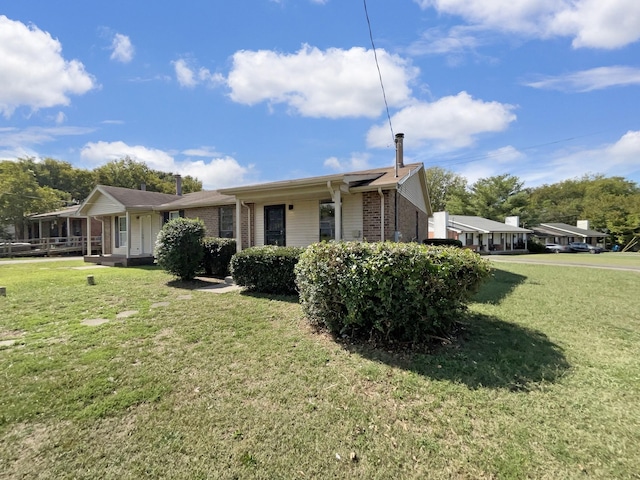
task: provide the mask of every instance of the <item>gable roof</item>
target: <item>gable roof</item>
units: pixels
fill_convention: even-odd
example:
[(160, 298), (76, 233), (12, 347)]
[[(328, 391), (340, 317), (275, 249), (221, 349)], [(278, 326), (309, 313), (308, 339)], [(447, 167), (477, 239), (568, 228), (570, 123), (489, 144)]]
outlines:
[[(510, 225), (492, 220), (477, 216), (449, 215), (448, 220), (449, 222), (447, 228), (461, 232), (465, 232), (490, 233), (494, 232), (499, 233), (531, 233), (532, 230), (527, 229)], [(433, 223), (433, 217), (428, 220)]]
[(78, 216), (76, 215), (78, 208), (79, 210), (79, 205), (74, 205), (65, 208), (54, 211), (44, 213), (29, 215), (29, 219), (35, 219), (39, 220), (59, 218), (64, 217), (64, 218)]
[[(397, 189), (402, 180), (418, 169), (425, 170), (421, 162), (413, 164), (406, 164), (398, 169), (398, 177), (395, 176), (395, 166), (385, 167), (352, 172), (272, 182), (221, 189), (220, 193), (227, 195), (232, 195), (247, 201), (278, 196), (307, 195), (311, 193), (326, 193), (331, 189), (340, 188), (351, 193), (369, 191), (374, 191), (380, 189)], [(425, 185), (425, 197), (426, 195), (426, 183)]]
[(202, 191), (186, 194), (176, 200), (175, 200), (155, 206), (153, 210), (166, 211), (178, 210), (188, 208), (204, 207), (220, 205), (235, 205), (236, 200), (234, 196), (223, 194), (216, 190), (211, 190), (207, 191)]
[(543, 223), (538, 227), (534, 227), (535, 231), (556, 236), (568, 236), (573, 235), (585, 238), (590, 237), (606, 237), (608, 234), (589, 229), (584, 229), (563, 223)]
[(118, 187), (101, 185), (97, 185), (78, 209), (78, 215), (88, 214), (92, 206), (100, 196), (104, 196), (111, 201), (113, 213), (121, 212), (129, 210), (131, 211), (150, 210), (157, 205), (181, 198), (177, 195)]

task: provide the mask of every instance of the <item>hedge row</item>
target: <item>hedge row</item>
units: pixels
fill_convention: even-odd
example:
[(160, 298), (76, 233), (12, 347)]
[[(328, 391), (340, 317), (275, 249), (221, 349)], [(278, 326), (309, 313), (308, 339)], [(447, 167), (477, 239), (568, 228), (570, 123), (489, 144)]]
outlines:
[(294, 268), (305, 248), (290, 247), (264, 246), (249, 248), (235, 254), (232, 258), (230, 268), (234, 281), (239, 285), (246, 287), (250, 290), (263, 293), (282, 294), (296, 294), (296, 289)]
[(465, 303), (490, 272), (489, 262), (470, 250), (451, 247), (432, 247), (411, 243), (372, 243), (345, 242), (341, 243), (318, 243), (307, 248), (296, 267), (297, 284), (304, 313), (311, 322), (336, 334), (343, 334), (362, 339), (374, 339), (384, 342), (424, 342), (428, 336), (446, 334), (465, 307)]

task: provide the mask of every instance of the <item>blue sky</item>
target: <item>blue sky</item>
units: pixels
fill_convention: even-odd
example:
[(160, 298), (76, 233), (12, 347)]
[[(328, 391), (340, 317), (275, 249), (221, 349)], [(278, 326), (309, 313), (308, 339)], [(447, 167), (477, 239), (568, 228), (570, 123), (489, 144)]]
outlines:
[(632, 0), (367, 0), (367, 7), (391, 121), (389, 125), (362, 0), (213, 0), (137, 2), (117, 0), (106, 2), (23, 0), (0, 5), (0, 160), (29, 156), (61, 159), (83, 168), (92, 168), (127, 155), (160, 170), (198, 177), (208, 189), (391, 165), (395, 157), (392, 132), (405, 134), (405, 161), (443, 167), (461, 174), (469, 180), (506, 173), (519, 176), (529, 187), (590, 174), (620, 175), (640, 183), (640, 1)]

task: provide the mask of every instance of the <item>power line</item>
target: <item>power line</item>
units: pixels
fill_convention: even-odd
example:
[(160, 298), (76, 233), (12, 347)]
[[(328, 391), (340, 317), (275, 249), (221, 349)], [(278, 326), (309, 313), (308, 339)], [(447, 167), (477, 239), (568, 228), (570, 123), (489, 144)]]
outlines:
[(370, 39), (373, 51), (380, 82), (389, 125), (391, 133), (391, 138), (393, 143), (395, 141), (395, 137), (392, 125), (387, 99), (380, 68), (375, 45), (374, 42), (371, 25), (368, 12), (366, 0), (363, 0), (364, 7), (366, 19), (368, 27)]

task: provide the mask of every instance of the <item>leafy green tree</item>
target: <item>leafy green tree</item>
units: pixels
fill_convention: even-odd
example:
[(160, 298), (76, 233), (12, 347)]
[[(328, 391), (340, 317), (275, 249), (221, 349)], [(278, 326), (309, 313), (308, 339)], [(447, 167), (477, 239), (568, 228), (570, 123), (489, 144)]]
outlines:
[(16, 227), (16, 238), (25, 238), (27, 219), (30, 214), (43, 213), (56, 210), (63, 207), (69, 199), (69, 195), (64, 192), (48, 187), (40, 187), (32, 170), (26, 169), (24, 163), (8, 161), (0, 161), (0, 226), (4, 229), (12, 225)]
[(522, 188), (524, 184), (518, 177), (508, 174), (501, 175), (480, 179), (473, 184), (470, 189), (470, 200), (469, 211), (474, 215), (502, 222), (507, 216), (518, 215), (525, 221), (527, 221), (528, 215), (529, 193)]
[(24, 167), (34, 172), (38, 184), (43, 187), (49, 187), (53, 189), (69, 193), (74, 202), (79, 203), (84, 200), (95, 186), (96, 182), (94, 173), (88, 170), (74, 167), (71, 163), (50, 158), (46, 158), (41, 161), (37, 161), (32, 158), (20, 160)]
[[(96, 182), (100, 184), (135, 189), (140, 189), (143, 183), (147, 191), (167, 193), (176, 193), (174, 174), (150, 169), (145, 163), (136, 161), (128, 157), (119, 160), (115, 160), (93, 170), (96, 177)], [(202, 183), (196, 179), (189, 176), (182, 177), (182, 189), (183, 193), (189, 193), (202, 190)]]
[(467, 182), (465, 178), (453, 172), (444, 169), (440, 167), (431, 167), (426, 170), (427, 185), (431, 207), (434, 212), (447, 210), (452, 213), (463, 214), (460, 210), (466, 208), (469, 196), (467, 189)]

